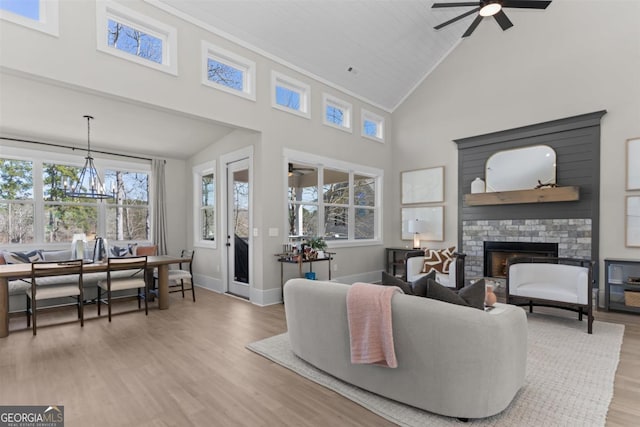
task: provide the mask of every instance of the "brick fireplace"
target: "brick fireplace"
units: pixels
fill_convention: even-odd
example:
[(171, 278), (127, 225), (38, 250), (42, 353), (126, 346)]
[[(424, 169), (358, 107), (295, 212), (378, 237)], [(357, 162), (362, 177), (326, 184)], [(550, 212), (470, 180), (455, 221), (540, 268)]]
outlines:
[[(521, 219), (517, 220), (492, 220), (464, 221), (462, 228), (462, 252), (466, 254), (465, 265), (465, 277), (472, 279), (485, 276), (485, 242), (525, 243), (543, 243), (543, 245), (534, 245), (522, 248), (513, 252), (525, 252), (529, 255), (538, 255), (581, 258), (592, 258), (592, 230), (591, 219)], [(557, 253), (548, 247), (557, 245)], [(503, 255), (508, 255), (508, 249), (504, 250)], [(505, 245), (505, 249), (513, 245)]]

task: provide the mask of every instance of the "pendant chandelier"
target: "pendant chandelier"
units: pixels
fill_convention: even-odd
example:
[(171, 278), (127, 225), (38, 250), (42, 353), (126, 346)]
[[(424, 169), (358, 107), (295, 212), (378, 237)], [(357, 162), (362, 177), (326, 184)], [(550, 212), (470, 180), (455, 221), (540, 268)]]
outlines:
[[(94, 165), (93, 158), (91, 155), (90, 138), (90, 121), (94, 117), (87, 115), (83, 116), (87, 119), (87, 154), (84, 166), (74, 186), (70, 186), (69, 181), (64, 181), (64, 188), (66, 196), (74, 198), (99, 199), (106, 199), (115, 197), (115, 188), (111, 192), (107, 192)], [(71, 187), (70, 191), (67, 190)]]

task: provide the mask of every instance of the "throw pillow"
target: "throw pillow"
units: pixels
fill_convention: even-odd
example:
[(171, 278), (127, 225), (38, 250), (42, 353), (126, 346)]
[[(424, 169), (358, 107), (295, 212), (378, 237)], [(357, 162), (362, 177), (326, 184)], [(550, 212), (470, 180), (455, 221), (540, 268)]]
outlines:
[(427, 273), (433, 270), (445, 274), (449, 274), (449, 267), (453, 259), (453, 254), (456, 248), (454, 247), (443, 249), (425, 249), (425, 257), (422, 272)]
[(381, 285), (388, 286), (396, 286), (400, 288), (405, 294), (410, 295), (415, 295), (412, 289), (411, 284), (404, 281), (398, 278), (383, 271), (381, 281)]
[(414, 295), (422, 297), (426, 297), (428, 280), (436, 280), (436, 272), (437, 271), (433, 270), (412, 283), (413, 291)]
[(32, 262), (44, 261), (40, 250), (34, 250), (30, 252), (5, 252), (3, 253), (5, 261), (8, 264), (33, 263)]
[(134, 254), (133, 253), (134, 245), (131, 244), (126, 247), (113, 246), (111, 249), (111, 256), (116, 257), (126, 257)]
[(437, 283), (433, 280), (429, 279), (427, 282), (427, 292), (426, 297), (454, 304), (472, 307), (477, 309), (484, 310), (484, 302), (485, 288), (483, 279), (471, 285), (464, 288), (457, 293), (446, 287)]

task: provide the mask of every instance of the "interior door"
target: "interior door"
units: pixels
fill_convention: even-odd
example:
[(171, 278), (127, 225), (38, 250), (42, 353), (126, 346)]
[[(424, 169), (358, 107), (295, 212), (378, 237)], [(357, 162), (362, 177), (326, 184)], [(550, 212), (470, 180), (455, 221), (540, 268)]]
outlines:
[(227, 164), (227, 219), (226, 232), (227, 242), (227, 288), (229, 293), (245, 298), (250, 298), (250, 246), (251, 242), (250, 235), (251, 226), (250, 222), (251, 216), (249, 168), (249, 159), (244, 159)]

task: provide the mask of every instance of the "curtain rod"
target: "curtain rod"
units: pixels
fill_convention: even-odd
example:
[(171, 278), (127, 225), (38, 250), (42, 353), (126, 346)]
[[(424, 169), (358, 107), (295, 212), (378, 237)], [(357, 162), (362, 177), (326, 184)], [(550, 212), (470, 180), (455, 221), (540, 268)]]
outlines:
[[(58, 144), (38, 141), (29, 140), (14, 138), (4, 137), (0, 137), (0, 139), (11, 141), (42, 145), (60, 148), (64, 148), (69, 149), (73, 151), (78, 150), (84, 150), (81, 148), (75, 147)], [(150, 161), (153, 159), (144, 157), (124, 154), (115, 153), (103, 151), (93, 149), (90, 151), (97, 153), (110, 155), (142, 160)]]

